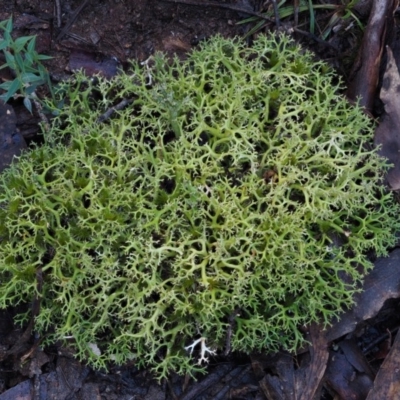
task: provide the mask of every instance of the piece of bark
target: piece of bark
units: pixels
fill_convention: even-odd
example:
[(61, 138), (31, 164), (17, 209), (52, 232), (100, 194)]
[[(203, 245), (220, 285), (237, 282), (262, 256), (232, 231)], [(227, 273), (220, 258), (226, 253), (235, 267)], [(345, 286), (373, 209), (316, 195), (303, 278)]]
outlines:
[(374, 386), (367, 396), (367, 400), (380, 400), (385, 399), (396, 400), (400, 400), (400, 331), (398, 331), (397, 335), (389, 354), (383, 363), (375, 379)]
[(325, 378), (327, 385), (344, 399), (364, 399), (372, 387), (375, 376), (369, 364), (361, 350), (354, 339), (346, 339), (339, 342), (339, 347), (342, 352), (337, 352), (331, 351), (331, 354)]
[(364, 400), (372, 386), (372, 380), (367, 374), (357, 371), (344, 354), (338, 353), (331, 351), (331, 355), (325, 378), (328, 386), (338, 394), (340, 399)]
[(345, 339), (338, 343), (339, 346), (345, 356), (349, 362), (354, 368), (357, 372), (364, 373), (370, 378), (371, 382), (373, 382), (375, 375), (367, 360), (365, 356), (356, 342), (354, 338)]
[(31, 396), (32, 387), (32, 383), (30, 380), (26, 380), (9, 389), (1, 394), (0, 395), (0, 400), (32, 400), (32, 394)]
[(400, 297), (400, 249), (397, 249), (390, 253), (388, 257), (380, 257), (374, 262), (375, 267), (365, 278), (362, 292), (355, 295), (355, 306), (341, 315), (339, 321), (332, 321), (332, 325), (326, 329), (325, 335), (328, 342), (335, 340), (348, 333), (353, 332), (357, 324), (376, 315), (382, 307), (386, 300)]
[(16, 117), (12, 107), (4, 102), (0, 101), (0, 172), (10, 165), (15, 156), (19, 156), (23, 150), (27, 147), (26, 142), (16, 127)]
[(383, 79), (382, 87), (380, 93), (380, 98), (384, 104), (385, 112), (375, 132), (374, 142), (376, 146), (379, 146), (379, 154), (383, 157), (387, 158), (389, 162), (393, 165), (387, 173), (386, 178), (387, 183), (392, 190), (400, 190), (400, 96), (400, 80), (399, 71), (391, 48), (387, 46), (387, 64)]
[(266, 373), (259, 383), (260, 387), (266, 398), (270, 400), (293, 399), (294, 397), (294, 372), (293, 357), (287, 353), (282, 353), (268, 360), (274, 364), (272, 373)]
[(80, 70), (83, 70), (87, 76), (92, 76), (98, 74), (108, 79), (110, 79), (116, 75), (120, 66), (120, 64), (117, 59), (99, 54), (99, 53), (84, 51), (76, 50), (72, 50), (70, 56), (69, 65), (68, 69), (72, 72)]
[[(260, 386), (265, 396), (271, 400), (279, 400), (283, 399), (292, 400), (310, 400), (316, 398), (320, 398), (319, 393), (322, 385), (322, 381), (329, 357), (327, 346), (327, 342), (319, 326), (314, 325), (310, 327), (310, 339), (312, 344), (309, 348), (309, 357), (304, 357), (298, 368), (295, 368), (293, 356), (286, 353), (282, 353), (271, 359), (274, 365), (270, 369), (273, 373), (267, 373), (260, 381)], [(259, 360), (254, 359), (256, 374), (260, 374), (259, 365)]]
[(362, 44), (356, 61), (353, 67), (349, 81), (347, 95), (351, 100), (355, 101), (360, 97), (360, 105), (368, 111), (372, 111), (379, 79), (379, 73), (383, 51), (387, 42), (387, 32), (391, 31), (394, 23), (393, 14), (397, 7), (398, 0), (374, 0), (369, 20), (365, 30)]

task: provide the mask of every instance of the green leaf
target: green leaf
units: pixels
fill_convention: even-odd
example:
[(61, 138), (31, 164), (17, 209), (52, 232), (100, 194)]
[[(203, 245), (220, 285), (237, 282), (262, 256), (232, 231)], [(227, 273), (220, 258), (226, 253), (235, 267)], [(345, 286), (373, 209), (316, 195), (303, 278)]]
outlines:
[(12, 18), (10, 18), (7, 22), (5, 28), (5, 32), (10, 33), (12, 32)]
[(308, 0), (309, 9), (310, 25), (310, 31), (313, 35), (315, 31), (315, 14), (313, 5), (312, 0)]
[(28, 109), (28, 110), (32, 115), (32, 104), (31, 100), (27, 97), (25, 97), (23, 101), (24, 106)]
[(15, 53), (15, 54), (14, 58), (18, 67), (20, 72), (24, 72), (25, 70), (24, 59), (23, 61), (22, 57), (20, 53)]
[(29, 41), (33, 38), (35, 37), (31, 36), (23, 36), (25, 37), (20, 37), (15, 40), (14, 44), (15, 52), (20, 52), (28, 42)]
[(42, 83), (36, 83), (31, 85), (25, 89), (25, 94), (28, 96), (32, 95), (35, 92), (36, 88)]
[(43, 78), (41, 79), (48, 80), (49, 78), (49, 74), (47, 70), (42, 64), (38, 64), (37, 68), (40, 76)]
[(34, 62), (31, 54), (29, 51), (25, 54), (25, 60), (27, 64), (27, 65), (31, 66)]
[(6, 32), (11, 33), (12, 29), (12, 18), (10, 18), (3, 21), (1, 21), (0, 24), (0, 29), (2, 29), (6, 34)]
[(6, 90), (8, 90), (10, 87), (12, 83), (12, 81), (7, 81), (5, 82), (1, 84), (0, 83), (0, 88)]
[[(25, 83), (33, 83), (35, 82), (41, 84), (45, 83), (45, 82), (42, 77), (39, 76), (29, 72), (28, 72), (21, 75), (21, 80)], [(39, 83), (40, 82), (42, 83)]]
[(11, 36), (9, 32), (5, 31), (4, 32), (3, 36), (4, 40), (9, 44), (10, 48), (13, 43), (12, 37)]
[(1, 21), (0, 24), (0, 29), (5, 30), (6, 24), (8, 20), (3, 20), (5, 21)]
[(10, 86), (6, 94), (5, 95), (5, 100), (3, 101), (7, 102), (10, 98), (14, 96), (14, 94), (19, 90), (17, 89), (21, 89), (22, 87), (21, 81), (17, 78), (12, 81)]
[(0, 50), (2, 50), (8, 47), (9, 47), (9, 42), (5, 41), (7, 40), (2, 40), (0, 43)]
[(36, 59), (39, 60), (49, 60), (53, 58), (53, 57), (45, 55), (38, 54), (40, 55), (37, 55)]
[(12, 69), (15, 70), (16, 68), (15, 59), (13, 55), (8, 51), (5, 51), (4, 53), (6, 60), (7, 65)]
[(36, 68), (32, 65), (28, 64), (24, 64), (24, 72), (35, 73), (35, 74), (38, 73), (38, 69)]
[(36, 40), (36, 36), (33, 36), (28, 44), (27, 48), (27, 52), (32, 54), (34, 52), (35, 48)]

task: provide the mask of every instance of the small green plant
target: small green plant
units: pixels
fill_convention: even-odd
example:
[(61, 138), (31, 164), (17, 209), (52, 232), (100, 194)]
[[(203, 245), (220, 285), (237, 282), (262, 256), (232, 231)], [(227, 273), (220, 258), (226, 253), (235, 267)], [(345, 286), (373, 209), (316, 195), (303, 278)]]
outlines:
[(364, 31), (364, 26), (354, 10), (354, 7), (358, 4), (359, 0), (351, 0), (348, 2), (343, 1), (343, 4), (336, 7), (327, 24), (323, 29), (321, 33), (321, 38), (325, 40), (337, 26), (344, 25), (350, 27), (353, 22), (355, 22), (361, 32)]
[[(371, 147), (373, 128), (361, 108), (350, 106), (338, 92), (342, 89), (331, 69), (284, 36), (260, 36), (250, 49), (241, 42), (215, 37), (190, 54), (185, 62), (171, 61), (159, 54), (147, 63), (148, 70), (133, 62), (131, 74), (121, 73), (110, 82), (100, 79), (95, 85), (78, 74), (75, 86), (66, 86), (69, 100), (55, 119), (44, 146), (24, 155), (0, 177), (0, 307), (5, 308), (41, 296), (41, 307), (34, 326), (49, 341), (61, 340), (75, 347), (77, 357), (98, 368), (134, 360), (138, 366), (150, 366), (160, 379), (170, 372), (191, 373), (202, 370), (208, 358), (229, 349), (245, 352), (285, 349), (294, 350), (304, 342), (301, 327), (315, 321), (328, 322), (351, 304), (364, 274), (373, 267), (366, 253), (382, 255), (396, 242), (395, 233), (400, 228), (399, 207), (380, 184), (387, 163)], [(105, 123), (98, 123), (98, 116), (125, 97), (133, 102)], [(41, 286), (36, 282), (38, 270), (42, 275)], [(26, 313), (17, 320), (27, 320)]]
[(0, 41), (0, 49), (3, 53), (5, 58), (5, 63), (0, 68), (1, 69), (8, 67), (16, 77), (11, 81), (3, 82), (0, 87), (6, 93), (0, 94), (0, 99), (6, 102), (11, 98), (17, 96), (22, 96), (25, 107), (32, 113), (32, 100), (37, 100), (36, 91), (37, 87), (46, 83), (53, 96), (52, 87), (47, 69), (42, 65), (41, 61), (52, 59), (48, 56), (39, 54), (35, 51), (36, 36), (30, 36), (20, 37), (14, 40), (11, 35), (12, 29), (12, 17), (10, 19), (0, 22), (0, 30), (3, 31), (3, 37)]
[[(328, 37), (334, 27), (342, 23), (354, 20), (359, 28), (363, 31), (363, 25), (353, 9), (359, 0), (343, 0), (341, 5), (333, 4), (315, 4), (310, 0), (305, 1), (305, 0), (300, 1), (297, 8), (293, 5), (286, 6), (287, 0), (282, 0), (278, 2), (277, 6), (279, 18), (283, 20), (300, 13), (308, 12), (309, 26), (309, 32), (315, 35), (316, 28), (315, 13), (318, 11), (327, 11), (331, 9), (332, 13), (328, 22), (325, 27), (321, 28), (320, 36), (324, 41)], [(246, 24), (252, 22), (257, 22), (247, 33), (246, 36), (249, 36), (263, 29), (267, 24), (267, 22), (255, 16), (252, 16), (241, 21), (237, 24)], [(265, 13), (265, 17), (274, 18), (274, 11), (271, 9)]]

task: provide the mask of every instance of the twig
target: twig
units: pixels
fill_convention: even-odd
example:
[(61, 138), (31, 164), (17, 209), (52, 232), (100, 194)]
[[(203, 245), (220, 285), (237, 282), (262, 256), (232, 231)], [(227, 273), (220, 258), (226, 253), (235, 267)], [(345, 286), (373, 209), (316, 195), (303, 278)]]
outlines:
[(242, 8), (235, 5), (215, 2), (202, 1), (190, 0), (160, 0), (158, 1), (173, 3), (178, 4), (182, 4), (194, 6), (203, 6), (201, 7), (209, 6), (214, 7), (223, 8), (239, 12), (258, 17), (272, 23), (274, 22), (272, 19), (261, 13), (254, 11)]
[(202, 397), (203, 392), (207, 391), (210, 387), (222, 381), (223, 377), (231, 371), (232, 371), (233, 367), (231, 363), (227, 363), (221, 365), (217, 368), (211, 373), (203, 380), (192, 386), (188, 391), (184, 393), (180, 396), (179, 400), (191, 400), (198, 399)]
[(293, 4), (294, 10), (294, 26), (297, 27), (298, 27), (299, 8), (299, 0), (294, 0), (294, 6)]
[(175, 392), (172, 384), (170, 380), (171, 379), (167, 379), (167, 382), (169, 390), (173, 399), (174, 400), (179, 400), (179, 399)]
[(89, 1), (90, 0), (84, 0), (84, 1), (74, 12), (70, 19), (62, 30), (59, 34), (56, 39), (56, 41), (60, 40), (67, 32), (70, 28), (81, 11), (82, 11)]
[(392, 334), (397, 333), (395, 332), (399, 330), (399, 328), (398, 326), (390, 330), (387, 330), (387, 332), (382, 334), (369, 344), (369, 345), (362, 349), (364, 354), (364, 355), (368, 355), (376, 346), (385, 340), (386, 340), (392, 337)]
[(111, 117), (111, 116), (115, 111), (120, 110), (127, 106), (128, 105), (133, 102), (133, 100), (124, 98), (122, 101), (113, 107), (110, 108), (104, 113), (97, 118), (97, 122), (99, 123), (103, 122)]
[(275, 23), (278, 30), (281, 25), (279, 14), (278, 7), (276, 0), (272, 0), (273, 7), (275, 19)]
[(239, 309), (236, 308), (231, 314), (229, 317), (229, 322), (226, 335), (225, 346), (224, 355), (226, 356), (230, 353), (231, 349), (231, 340), (235, 324), (235, 318), (240, 315)]
[(337, 51), (338, 50), (337, 46), (336, 46), (329, 42), (321, 39), (315, 35), (310, 32), (304, 31), (297, 28), (289, 28), (288, 32), (292, 31), (307, 37), (312, 40), (313, 40), (322, 45), (333, 49)]
[(34, 368), (35, 372), (33, 382), (33, 387), (32, 400), (40, 400), (41, 398), (41, 384), (40, 375), (41, 371), (39, 369), (39, 365), (38, 358), (34, 357), (32, 361), (35, 365)]
[(61, 9), (60, 0), (55, 0), (55, 12), (57, 19), (57, 27), (60, 28), (61, 26), (62, 21), (61, 20)]

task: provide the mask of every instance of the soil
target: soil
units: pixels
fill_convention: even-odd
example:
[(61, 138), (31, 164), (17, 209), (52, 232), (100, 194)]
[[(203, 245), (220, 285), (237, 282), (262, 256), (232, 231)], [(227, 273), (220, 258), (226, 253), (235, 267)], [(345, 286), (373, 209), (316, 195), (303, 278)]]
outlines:
[[(127, 68), (130, 59), (144, 61), (156, 51), (162, 51), (170, 55), (182, 58), (202, 40), (218, 33), (226, 37), (245, 36), (256, 23), (236, 24), (255, 12), (268, 10), (267, 2), (255, 0), (244, 0), (211, 2), (147, 0), (0, 0), (0, 22), (13, 16), (14, 26), (13, 37), (37, 35), (37, 52), (54, 57), (46, 65), (54, 82), (68, 78), (75, 70), (84, 69), (89, 76), (99, 72), (108, 78), (118, 73), (118, 68)], [(205, 377), (200, 376), (197, 382), (187, 377), (172, 376), (167, 382), (156, 383), (148, 371), (136, 369), (134, 365), (112, 368), (108, 371), (95, 371), (75, 360), (71, 351), (57, 343), (51, 347), (41, 348), (40, 338), (35, 336), (33, 326), (18, 327), (12, 322), (16, 309), (0, 312), (0, 399), (105, 399), (266, 399), (266, 392), (263, 388), (262, 368), (258, 370), (254, 365), (268, 365), (268, 355), (250, 357), (234, 354), (228, 357), (213, 360)], [(330, 41), (323, 41), (308, 33), (306, 24), (295, 34), (294, 38), (336, 67), (343, 76), (347, 77), (360, 41), (360, 32), (356, 26), (346, 33), (342, 30), (331, 36)], [(38, 140), (40, 118), (35, 111), (32, 116), (19, 101), (11, 101), (11, 106), (15, 112), (18, 131), (28, 143)], [(373, 335), (378, 337), (386, 331), (378, 325), (388, 317), (399, 310), (398, 301), (387, 305), (385, 316), (375, 322)], [(332, 13), (318, 13), (320, 26), (326, 26)], [(276, 23), (266, 21), (263, 32), (276, 29)], [(332, 398), (325, 389), (320, 391), (320, 398)], [(18, 149), (24, 146), (13, 137)], [(279, 29), (288, 29), (286, 22)], [(0, 80), (4, 75), (4, 71), (0, 69)]]

